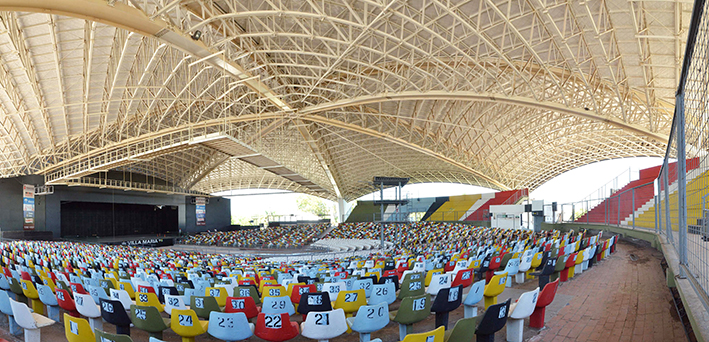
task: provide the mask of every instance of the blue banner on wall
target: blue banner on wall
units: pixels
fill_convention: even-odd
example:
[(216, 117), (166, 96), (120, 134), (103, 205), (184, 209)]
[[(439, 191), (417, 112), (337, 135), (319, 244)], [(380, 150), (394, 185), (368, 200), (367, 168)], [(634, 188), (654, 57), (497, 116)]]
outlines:
[(196, 225), (201, 226), (205, 226), (206, 224), (206, 201), (205, 197), (197, 197), (196, 200), (196, 204), (195, 208), (196, 212)]

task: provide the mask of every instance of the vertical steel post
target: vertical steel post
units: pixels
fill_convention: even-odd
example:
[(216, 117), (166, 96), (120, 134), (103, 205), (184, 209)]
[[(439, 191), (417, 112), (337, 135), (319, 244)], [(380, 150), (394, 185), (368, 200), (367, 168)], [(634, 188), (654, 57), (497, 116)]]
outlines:
[(621, 200), (621, 196), (620, 193), (617, 197), (617, 226), (620, 227), (620, 210)]
[(666, 227), (668, 239), (671, 243), (674, 243), (674, 238), (672, 232), (672, 225), (670, 216), (669, 199), (669, 179), (668, 175), (669, 171), (668, 168), (669, 164), (666, 158), (663, 168), (664, 170), (663, 179), (664, 183), (665, 201), (665, 211)]
[[(684, 93), (677, 94), (676, 105), (676, 123), (677, 159), (678, 207), (679, 252), (680, 265), (688, 266), (687, 247), (687, 216), (686, 193), (686, 164), (685, 141), (684, 95)], [(683, 269), (680, 266), (680, 276), (685, 276)]]
[(636, 227), (635, 216), (635, 188), (632, 188), (632, 193), (631, 191), (632, 197), (632, 208), (631, 206), (632, 215), (633, 229), (637, 228)]
[(380, 243), (380, 249), (384, 250), (384, 222), (383, 218), (384, 210), (383, 181), (380, 185), (380, 224), (381, 228)]

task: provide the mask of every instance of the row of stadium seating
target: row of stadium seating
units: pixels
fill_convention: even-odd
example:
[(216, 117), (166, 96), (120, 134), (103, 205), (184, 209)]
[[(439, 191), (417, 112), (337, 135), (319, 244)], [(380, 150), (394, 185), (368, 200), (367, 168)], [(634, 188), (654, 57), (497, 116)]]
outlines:
[[(268, 341), (281, 342), (301, 334), (309, 339), (327, 340), (351, 330), (361, 333), (363, 341), (392, 321), (399, 323), (400, 340), (443, 342), (443, 333), (448, 327), (448, 313), (463, 305), (466, 317), (456, 323), (447, 342), (469, 341), (472, 333), (486, 341), (507, 324), (508, 341), (521, 341), (523, 319), (531, 315), (531, 325), (540, 328), (544, 326), (544, 307), (552, 301), (558, 284), (590, 267), (613, 250), (615, 239), (599, 241), (599, 237), (556, 233), (552, 236), (478, 228), (470, 235), (476, 237), (470, 248), (448, 248), (425, 254), (373, 255), (369, 258), (353, 258), (290, 263), (277, 263), (240, 257), (121, 247), (60, 243), (17, 242), (1, 244), (3, 272), (0, 276), (0, 310), (9, 317), (11, 334), (17, 334), (24, 327), (26, 341), (40, 341), (40, 327), (60, 321), (59, 308), (65, 311), (63, 318), (68, 341), (129, 341), (131, 325), (147, 332), (155, 339), (161, 339), (163, 330), (171, 329), (186, 341), (205, 333), (224, 340), (243, 340), (254, 334)], [(497, 303), (497, 296), (514, 282), (524, 283), (537, 268), (540, 287), (522, 294), (516, 303)], [(422, 334), (412, 334), (414, 324), (426, 319), (433, 312), (436, 316), (436, 330)], [(116, 326), (117, 336), (103, 332), (103, 320)], [(486, 311), (477, 318), (477, 303), (484, 299)], [(298, 325), (296, 313), (303, 314), (302, 324)], [(397, 311), (389, 309), (397, 300), (399, 304)], [(33, 313), (22, 302), (31, 303)], [(47, 305), (49, 317), (43, 316)]]
[(189, 244), (206, 245), (247, 248), (300, 248), (312, 242), (330, 226), (326, 224), (318, 224), (316, 225), (304, 225), (273, 227), (257, 230), (241, 230), (226, 232), (206, 232), (190, 236), (182, 240), (182, 243)]

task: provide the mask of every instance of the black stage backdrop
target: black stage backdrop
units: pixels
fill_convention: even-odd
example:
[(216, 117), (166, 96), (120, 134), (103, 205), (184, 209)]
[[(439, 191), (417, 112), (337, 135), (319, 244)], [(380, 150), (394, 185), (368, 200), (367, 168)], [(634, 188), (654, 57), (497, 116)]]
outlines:
[(61, 237), (106, 237), (130, 235), (170, 234), (178, 232), (178, 210), (176, 206), (159, 206), (153, 205), (83, 202), (61, 202)]

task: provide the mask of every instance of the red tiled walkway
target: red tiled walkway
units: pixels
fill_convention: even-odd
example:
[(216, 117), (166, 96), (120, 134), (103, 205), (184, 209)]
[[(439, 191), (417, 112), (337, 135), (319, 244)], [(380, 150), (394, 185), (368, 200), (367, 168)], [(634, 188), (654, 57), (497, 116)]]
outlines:
[(687, 341), (686, 336), (676, 313), (669, 290), (665, 285), (664, 275), (660, 266), (661, 252), (649, 247), (639, 247), (627, 242), (620, 241), (615, 253), (601, 263), (598, 268), (594, 268), (560, 287), (558, 293), (573, 296), (568, 305), (560, 310), (557, 316), (547, 320), (547, 327), (529, 341), (601, 341), (605, 342), (616, 341)]

